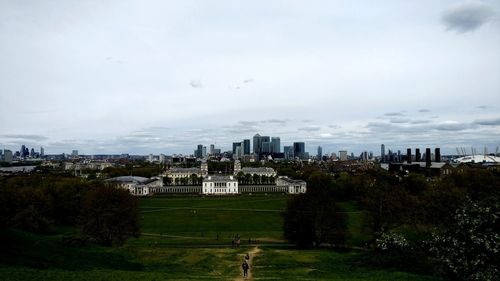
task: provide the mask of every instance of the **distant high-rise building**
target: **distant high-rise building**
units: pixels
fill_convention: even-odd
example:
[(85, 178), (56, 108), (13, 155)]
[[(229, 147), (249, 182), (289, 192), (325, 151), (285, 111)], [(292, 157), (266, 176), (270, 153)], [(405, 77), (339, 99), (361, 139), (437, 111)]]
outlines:
[(26, 149), (28, 149), (24, 146), (26, 145), (22, 145), (20, 151), (20, 157), (24, 157), (23, 158), (27, 156), (28, 153), (26, 153)]
[(78, 150), (72, 150), (72, 154), (70, 154), (74, 157), (77, 157), (78, 155)]
[(293, 146), (284, 146), (284, 157), (286, 160), (293, 159), (294, 157), (293, 150)]
[(33, 157), (31, 158), (35, 157), (35, 152), (34, 148), (31, 148), (30, 155), (30, 157)]
[(363, 151), (360, 158), (361, 158), (361, 160), (366, 162), (368, 159), (368, 153), (367, 151)]
[(40, 155), (42, 158), (45, 154), (44, 153), (44, 148), (42, 147), (40, 147)]
[(412, 159), (411, 148), (407, 148), (407, 153), (406, 157), (407, 159), (407, 163), (411, 163), (412, 161)]
[(239, 148), (241, 145), (241, 143), (239, 142), (233, 142), (232, 146), (232, 150), (233, 154), (236, 154), (236, 150), (238, 146)]
[(272, 137), (271, 140), (271, 145), (272, 147), (271, 152), (276, 153), (281, 153), (280, 142), (280, 138), (278, 137)]
[(148, 158), (148, 162), (152, 163), (154, 161), (154, 157), (153, 154), (149, 154)]
[(320, 146), (318, 146), (317, 151), (317, 156), (318, 160), (322, 160), (322, 155), (323, 157), (322, 151), (322, 147)]
[(8, 149), (4, 150), (4, 161), (10, 163), (13, 161), (13, 154), (11, 150), (6, 150)]
[(385, 163), (385, 145), (383, 144), (381, 144), (381, 162), (384, 163)]
[(210, 146), (209, 153), (210, 155), (214, 155), (215, 149), (215, 148), (214, 144), (211, 144)]
[(160, 163), (164, 163), (165, 161), (165, 155), (164, 154), (160, 154), (159, 159)]
[(272, 143), (270, 142), (266, 142), (264, 140), (261, 144), (262, 148), (261, 146), (261, 153), (265, 153), (267, 154), (272, 153)]
[(339, 151), (339, 160), (342, 161), (347, 161), (348, 159), (347, 155), (347, 151), (343, 150), (341, 151)]
[(207, 148), (208, 147), (204, 146), (202, 148), (202, 158), (205, 158), (207, 155)]
[(301, 158), (301, 159), (305, 158), (305, 143), (303, 142), (294, 142), (293, 144), (294, 152), (294, 156), (297, 157)]
[(430, 148), (426, 148), (425, 157), (426, 161), (426, 165), (429, 166), (431, 165), (432, 158), (431, 157), (431, 150)]
[(200, 144), (198, 146), (197, 144), (197, 149), (195, 151), (195, 157), (199, 158), (203, 158), (203, 146), (204, 145)]
[(441, 162), (441, 159), (440, 148), (435, 148), (435, 162)]
[(421, 155), (420, 150), (421, 149), (417, 148), (415, 150), (415, 162), (421, 162)]
[(262, 144), (261, 136), (259, 134), (255, 134), (253, 137), (253, 152), (256, 154), (260, 154), (261, 150), (261, 142)]
[(250, 139), (247, 139), (243, 140), (243, 151), (244, 155), (250, 155)]

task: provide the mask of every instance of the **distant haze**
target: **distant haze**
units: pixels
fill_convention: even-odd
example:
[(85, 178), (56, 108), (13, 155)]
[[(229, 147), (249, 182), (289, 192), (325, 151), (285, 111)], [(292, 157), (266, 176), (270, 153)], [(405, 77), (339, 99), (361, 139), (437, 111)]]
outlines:
[(70, 1), (17, 1), (2, 0), (0, 6), (0, 147), (17, 151), (22, 144), (37, 148), (44, 146), (46, 153), (62, 153), (77, 149), (83, 154), (112, 153), (153, 154), (192, 153), (198, 143), (208, 146), (212, 143), (224, 150), (230, 150), (232, 142), (251, 138), (255, 133), (281, 137), (281, 146), (297, 141), (306, 141), (306, 149), (314, 154), (320, 144), (324, 153), (346, 150), (357, 154), (364, 149), (379, 155), (381, 142), (395, 150), (410, 147), (441, 147), (444, 154), (455, 151), (455, 147), (476, 147), (480, 152), (485, 145), (492, 153), (500, 143), (500, 1), (233, 1)]

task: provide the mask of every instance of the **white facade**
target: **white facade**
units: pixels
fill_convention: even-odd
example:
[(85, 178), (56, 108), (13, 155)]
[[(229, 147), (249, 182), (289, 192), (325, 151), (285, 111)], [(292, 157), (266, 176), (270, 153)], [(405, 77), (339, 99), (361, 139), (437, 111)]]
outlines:
[(194, 173), (196, 176), (201, 177), (203, 176), (202, 170), (199, 168), (171, 168), (165, 172), (164, 176), (168, 177), (172, 179), (172, 184), (176, 184), (176, 179), (187, 178), (189, 179)]
[[(274, 177), (277, 175), (275, 170), (273, 168), (267, 167), (251, 168), (253, 167), (245, 167), (240, 170), (243, 174), (257, 175), (261, 176), (264, 175), (268, 177), (274, 176), (272, 177)], [(236, 170), (235, 168), (235, 172), (236, 174)]]
[(114, 183), (119, 187), (126, 189), (133, 195), (140, 196), (144, 196), (155, 193), (159, 191), (163, 185), (162, 179), (156, 178), (152, 178), (150, 179), (142, 177), (130, 176), (125, 176), (121, 177), (112, 178), (105, 181), (109, 182)]
[(202, 194), (211, 195), (221, 195), (238, 194), (239, 192), (238, 185), (238, 181), (232, 176), (225, 177), (221, 176), (209, 176), (203, 180), (202, 187)]
[(294, 180), (287, 177), (279, 177), (276, 181), (276, 186), (283, 186), (287, 187), (287, 192), (290, 194), (295, 194), (306, 193), (307, 189), (307, 185), (305, 181), (299, 180)]

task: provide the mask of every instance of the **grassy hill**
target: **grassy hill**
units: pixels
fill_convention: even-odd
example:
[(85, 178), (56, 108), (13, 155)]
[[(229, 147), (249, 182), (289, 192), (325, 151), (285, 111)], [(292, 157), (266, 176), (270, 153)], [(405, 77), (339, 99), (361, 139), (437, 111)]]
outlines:
[[(218, 197), (177, 196), (145, 198), (141, 200), (141, 222), (143, 235), (136, 239), (131, 239), (122, 247), (108, 248), (94, 245), (78, 246), (66, 246), (62, 237), (78, 233), (76, 229), (62, 227), (53, 235), (37, 235), (11, 230), (2, 235), (0, 257), (0, 280), (206, 280), (233, 280), (239, 275), (242, 255), (257, 245), (248, 243), (248, 238), (261, 240), (260, 253), (255, 257), (252, 271), (254, 280), (264, 279), (269, 280), (437, 280), (430, 277), (395, 271), (366, 267), (357, 261), (365, 254), (361, 252), (338, 253), (327, 249), (300, 251), (289, 246), (282, 240), (280, 211), (284, 209), (287, 197), (282, 195), (256, 196)], [(343, 208), (349, 212), (349, 227), (353, 232), (352, 242), (363, 243), (367, 238), (362, 232), (361, 214), (353, 203), (343, 203)], [(231, 239), (234, 234), (242, 235), (242, 244), (240, 248), (231, 247)]]

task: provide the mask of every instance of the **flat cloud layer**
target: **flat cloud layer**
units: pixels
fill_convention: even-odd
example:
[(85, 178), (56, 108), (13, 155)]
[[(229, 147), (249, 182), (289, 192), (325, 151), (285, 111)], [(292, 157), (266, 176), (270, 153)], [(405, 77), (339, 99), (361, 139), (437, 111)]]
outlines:
[(494, 9), (490, 6), (481, 2), (477, 1), (468, 1), (459, 4), (448, 10), (444, 13), (442, 18), (443, 22), (448, 30), (453, 30), (462, 33), (469, 32), (477, 29), (492, 19), (495, 14)]
[(347, 150), (356, 154), (364, 150), (378, 151), (381, 142), (394, 150), (416, 145), (441, 146), (443, 152), (454, 151), (456, 146), (490, 146), (490, 152), (500, 145), (500, 130), (498, 106), (500, 102), (500, 27), (494, 13), (500, 9), (500, 1), (466, 2), (425, 0), (380, 2), (355, 0), (349, 1), (314, 0), (310, 1), (180, 1), (140, 0), (78, 1), (55, 0), (51, 1), (0, 1), (0, 147), (17, 151), (22, 144), (37, 148), (43, 145), (46, 153), (62, 153), (77, 149), (83, 154), (103, 153), (164, 154), (181, 153), (192, 154), (197, 144), (214, 145), (223, 150), (231, 150), (231, 143), (253, 138), (254, 133), (281, 137), (281, 145), (290, 145), (295, 141), (305, 141), (307, 151), (314, 153), (319, 144), (325, 153)]

